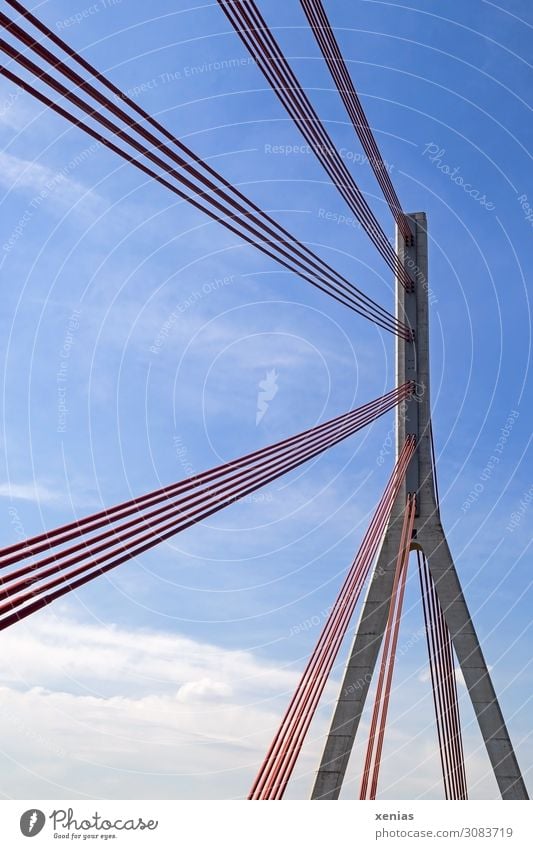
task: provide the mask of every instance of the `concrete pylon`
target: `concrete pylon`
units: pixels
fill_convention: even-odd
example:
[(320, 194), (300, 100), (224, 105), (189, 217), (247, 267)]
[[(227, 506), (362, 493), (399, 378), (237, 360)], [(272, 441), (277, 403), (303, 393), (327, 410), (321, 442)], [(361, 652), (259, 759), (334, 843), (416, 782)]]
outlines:
[(499, 788), (503, 799), (528, 799), (528, 795), (466, 603), (441, 522), (435, 490), (431, 437), (429, 351), (429, 305), (427, 225), (425, 212), (407, 215), (414, 236), (408, 245), (397, 230), (396, 238), (398, 255), (415, 283), (414, 292), (406, 292), (400, 281), (396, 280), (396, 315), (414, 329), (414, 343), (396, 338), (396, 368), (397, 386), (410, 379), (416, 383), (414, 398), (397, 408), (397, 453), (404, 443), (406, 435), (413, 433), (417, 438), (417, 449), (408, 468), (405, 482), (397, 497), (368, 589), (352, 646), (311, 798), (318, 800), (338, 799), (382, 642), (388, 614), (407, 492), (417, 492), (417, 512), (411, 549), (421, 549), (427, 558), (438, 596)]

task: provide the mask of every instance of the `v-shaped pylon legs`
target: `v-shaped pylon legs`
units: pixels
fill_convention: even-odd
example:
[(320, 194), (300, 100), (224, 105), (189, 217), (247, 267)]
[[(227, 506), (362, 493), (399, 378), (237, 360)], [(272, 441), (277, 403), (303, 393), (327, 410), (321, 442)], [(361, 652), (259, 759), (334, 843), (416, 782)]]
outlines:
[[(503, 799), (528, 799), (528, 795), (479, 642), (467, 606), (438, 514), (420, 523), (414, 546), (421, 548), (426, 555), (439, 599), (498, 785)], [(382, 642), (390, 603), (396, 559), (400, 542), (402, 514), (397, 508), (387, 530), (369, 587), (343, 679), (326, 743), (312, 793), (312, 799), (338, 799)], [(400, 500), (406, 501), (404, 493), (400, 493), (396, 507), (401, 508)]]

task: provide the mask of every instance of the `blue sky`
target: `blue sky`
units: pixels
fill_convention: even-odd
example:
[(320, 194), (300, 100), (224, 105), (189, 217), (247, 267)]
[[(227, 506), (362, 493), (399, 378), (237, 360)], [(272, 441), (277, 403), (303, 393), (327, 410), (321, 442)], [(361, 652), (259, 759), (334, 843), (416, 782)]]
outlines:
[[(0, 87), (2, 227), (0, 261), (4, 283), (0, 343), (3, 371), (1, 515), (5, 543), (183, 477), (281, 438), (378, 396), (394, 385), (394, 339), (280, 268), (120, 160), (4, 82)], [(3, 710), (0, 791), (5, 797), (104, 797), (244, 797), (287, 698), (357, 547), (390, 470), (390, 415), (308, 466), (95, 583), (4, 635), (10, 649), (0, 662)], [(533, 765), (529, 718), (532, 676), (530, 661), (531, 418), (529, 278), (533, 197), (531, 178), (531, 10), (528, 2), (412, 3), (332, 0), (325, 5), (405, 211), (427, 211), (430, 234), (432, 401), (443, 520), (524, 773)], [(388, 269), (361, 231), (326, 214), (351, 214), (246, 53), (217, 4), (151, 3), (112, 2), (58, 2), (27, 6), (223, 174), (376, 300), (392, 309), (393, 283)], [(390, 798), (441, 795), (416, 573), (412, 568), (400, 643), (407, 647), (397, 666), (380, 792)], [(391, 217), (296, 0), (283, 4), (261, 1), (261, 9), (366, 197), (392, 239)], [(472, 797), (489, 798), (497, 794), (464, 691), (460, 688)], [(325, 703), (314, 727), (290, 795), (305, 798), (330, 711)], [(257, 425), (258, 385), (275, 370), (277, 392)], [(420, 764), (401, 785), (399, 779), (413, 764), (413, 735), (419, 734)], [(346, 795), (356, 796), (358, 746)], [(501, 462), (484, 472), (502, 437)], [(331, 703), (342, 663), (327, 694)]]

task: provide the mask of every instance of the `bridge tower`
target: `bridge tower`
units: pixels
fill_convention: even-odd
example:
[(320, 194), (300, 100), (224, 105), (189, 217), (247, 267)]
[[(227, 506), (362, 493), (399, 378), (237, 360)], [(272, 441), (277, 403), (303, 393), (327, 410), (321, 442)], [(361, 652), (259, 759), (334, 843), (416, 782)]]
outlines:
[(347, 663), (321, 761), (312, 792), (312, 799), (335, 799), (339, 796), (386, 627), (407, 493), (416, 493), (417, 510), (410, 550), (422, 551), (427, 560), (443, 612), (499, 788), (503, 799), (527, 799), (528, 795), (482, 651), (466, 603), (440, 518), (432, 453), (430, 397), (428, 245), (426, 214), (420, 212), (407, 215), (413, 237), (408, 244), (397, 228), (396, 237), (398, 255), (414, 282), (414, 289), (410, 292), (396, 279), (396, 316), (410, 324), (415, 340), (409, 342), (397, 337), (396, 344), (397, 386), (408, 380), (415, 381), (416, 391), (412, 398), (397, 408), (396, 433), (398, 453), (408, 434), (416, 434), (417, 448), (408, 468), (405, 482), (398, 494), (369, 586)]

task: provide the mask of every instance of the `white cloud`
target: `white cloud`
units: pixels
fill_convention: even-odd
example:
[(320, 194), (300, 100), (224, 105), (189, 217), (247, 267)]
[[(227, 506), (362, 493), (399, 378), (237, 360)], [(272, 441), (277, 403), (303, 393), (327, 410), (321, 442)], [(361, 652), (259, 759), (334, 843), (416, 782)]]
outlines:
[(48, 613), (4, 632), (0, 664), (0, 744), (7, 760), (0, 769), (0, 791), (12, 796), (54, 798), (62, 787), (67, 796), (152, 797), (221, 797), (244, 796), (296, 680), (295, 674), (254, 658), (249, 652), (227, 650), (178, 636), (93, 625), (77, 625)]
[[(54, 170), (35, 161), (29, 160), (0, 151), (0, 184), (9, 190), (15, 189), (29, 191), (34, 195), (32, 202), (38, 205), (52, 195), (55, 203), (59, 202), (65, 206), (72, 206), (83, 197), (92, 201), (97, 200), (97, 196), (83, 184), (73, 179), (69, 174), (77, 167), (75, 158), (61, 169)], [(90, 153), (89, 148), (80, 156), (80, 162)]]
[(61, 498), (61, 494), (45, 485), (35, 481), (27, 483), (18, 483), (4, 482), (0, 483), (0, 497), (6, 497), (12, 499), (16, 499), (45, 504), (52, 503), (57, 503)]
[(207, 677), (204, 677), (198, 680), (188, 682), (180, 687), (177, 694), (177, 699), (182, 702), (195, 702), (210, 699), (221, 699), (231, 697), (233, 691), (231, 686), (225, 682), (217, 681)]
[(46, 484), (36, 480), (23, 483), (19, 483), (6, 481), (0, 482), (0, 498), (8, 498), (12, 500), (26, 501), (43, 506), (61, 506), (68, 502), (75, 510), (100, 508), (104, 506), (96, 496), (89, 482), (85, 481), (78, 481), (76, 486), (69, 480), (65, 485), (55, 484)]
[(37, 112), (36, 105), (32, 99), (24, 96), (22, 89), (15, 85), (7, 84), (3, 79), (0, 85), (0, 127), (4, 127), (10, 130), (22, 131), (35, 116)]
[[(77, 624), (68, 618), (68, 606), (60, 605), (4, 632), (0, 657), (0, 792), (12, 798), (244, 798), (298, 678), (297, 673), (241, 650), (230, 650), (174, 634), (93, 624)], [(380, 788), (381, 798), (438, 797), (442, 790), (432, 716), (428, 713), (422, 725), (417, 711), (404, 715), (405, 691), (401, 688), (394, 693), (401, 714), (388, 731)], [(325, 700), (314, 723), (288, 792), (289, 798), (307, 798), (339, 683), (333, 680), (326, 689)], [(479, 731), (467, 726), (468, 777), (475, 786), (474, 798), (496, 796), (486, 756), (479, 744)], [(357, 791), (368, 723), (365, 716), (344, 792), (352, 799)]]

